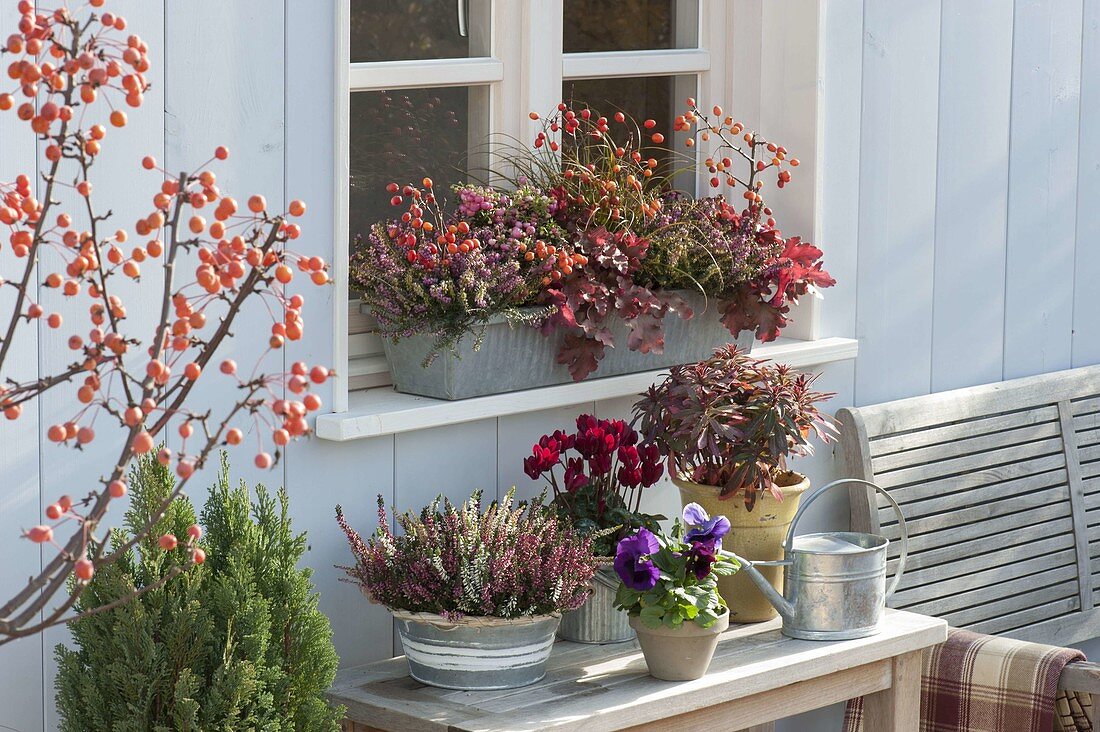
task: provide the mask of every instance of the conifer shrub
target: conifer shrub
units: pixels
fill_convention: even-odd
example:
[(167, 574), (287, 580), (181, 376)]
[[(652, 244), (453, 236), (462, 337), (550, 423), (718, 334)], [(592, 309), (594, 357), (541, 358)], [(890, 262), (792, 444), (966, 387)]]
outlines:
[[(198, 543), (207, 559), (158, 587), (156, 583), (179, 564), (191, 561), (181, 541), (180, 548), (165, 552), (157, 543), (163, 534), (184, 537), (196, 520), (195, 508), (186, 497), (176, 498), (151, 532), (141, 532), (173, 489), (174, 477), (149, 454), (130, 469), (131, 504), (123, 526), (110, 537), (115, 548), (133, 536), (143, 536), (122, 560), (98, 571), (76, 605), (79, 611), (103, 610), (72, 622), (73, 647), (58, 646), (57, 704), (62, 732), (109, 730), (113, 732), (236, 730), (337, 730), (343, 710), (330, 706), (323, 695), (334, 678), (337, 662), (329, 621), (318, 609), (310, 570), (297, 567), (306, 546), (305, 535), (292, 532), (285, 489), (274, 495), (260, 484), (251, 492), (243, 481), (234, 489), (230, 484), (226, 457), (197, 523), (204, 529)], [(149, 587), (134, 601), (108, 608), (110, 602)]]

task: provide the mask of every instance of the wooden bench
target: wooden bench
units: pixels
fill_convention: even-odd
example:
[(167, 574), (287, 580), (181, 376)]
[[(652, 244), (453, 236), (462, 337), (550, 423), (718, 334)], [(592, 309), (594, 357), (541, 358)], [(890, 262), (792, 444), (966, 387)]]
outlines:
[[(841, 445), (848, 475), (874, 482), (887, 490), (903, 507), (910, 535), (908, 567), (890, 606), (946, 619), (954, 627), (1062, 646), (1100, 637), (1100, 365), (840, 411)], [(880, 533), (892, 540), (900, 538), (897, 523), (886, 501), (861, 485), (850, 490), (852, 530)], [(1067, 666), (1059, 683), (1062, 689), (1100, 694), (1100, 664), (1078, 663)]]

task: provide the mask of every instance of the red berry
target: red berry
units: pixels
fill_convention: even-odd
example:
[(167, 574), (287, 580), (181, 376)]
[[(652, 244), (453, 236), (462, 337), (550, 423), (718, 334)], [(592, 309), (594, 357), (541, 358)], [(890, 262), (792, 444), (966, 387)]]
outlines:
[(172, 533), (166, 533), (159, 538), (158, 543), (160, 548), (166, 551), (174, 550), (178, 544), (177, 538)]
[(94, 565), (88, 558), (83, 558), (74, 563), (74, 574), (82, 581), (89, 581), (92, 577), (94, 573)]

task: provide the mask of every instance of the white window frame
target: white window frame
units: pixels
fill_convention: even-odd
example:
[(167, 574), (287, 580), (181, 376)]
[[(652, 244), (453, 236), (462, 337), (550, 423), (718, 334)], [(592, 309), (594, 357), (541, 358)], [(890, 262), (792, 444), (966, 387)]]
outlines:
[[(333, 298), (334, 334), (333, 363), (337, 374), (333, 402), (335, 413), (348, 410), (350, 356), (378, 349), (377, 335), (349, 335), (349, 322), (362, 317), (349, 311), (348, 291), (349, 221), (350, 94), (358, 91), (451, 86), (488, 86), (490, 99), (488, 129), (520, 140), (533, 139), (539, 124), (528, 118), (528, 111), (550, 111), (561, 99), (563, 82), (573, 79), (658, 76), (696, 76), (699, 102), (726, 104), (751, 126), (757, 125), (801, 155), (805, 185), (791, 187), (796, 195), (785, 194), (784, 219), (790, 231), (817, 232), (818, 77), (822, 0), (788, 0), (782, 4), (760, 0), (698, 0), (698, 48), (563, 54), (563, 0), (490, 0), (489, 57), (358, 63), (350, 62), (350, 0), (337, 0), (335, 43), (336, 59), (334, 195), (335, 207), (333, 277), (337, 295)], [(808, 305), (784, 335), (809, 340), (816, 336), (818, 318), (814, 302)], [(385, 357), (371, 356), (366, 370), (385, 372)], [(705, 191), (707, 174), (699, 173), (698, 191)]]

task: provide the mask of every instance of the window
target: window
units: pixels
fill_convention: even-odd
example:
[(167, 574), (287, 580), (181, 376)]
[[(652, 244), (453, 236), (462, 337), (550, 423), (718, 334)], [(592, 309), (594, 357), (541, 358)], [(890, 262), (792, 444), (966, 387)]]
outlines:
[[(546, 112), (563, 99), (582, 99), (595, 108), (622, 109), (639, 118), (655, 117), (666, 131), (672, 129), (672, 116), (688, 96), (729, 104), (734, 90), (728, 68), (733, 62), (735, 5), (724, 0), (476, 0), (341, 0), (341, 17), (346, 23), (337, 32), (343, 94), (338, 93), (338, 140), (342, 142), (338, 200), (337, 286), (347, 283), (346, 260), (357, 233), (391, 213), (385, 183), (430, 177), (447, 186), (489, 162), (494, 150), (484, 144), (487, 139), (533, 140), (537, 124), (528, 119), (528, 111)], [(359, 312), (354, 291), (349, 291), (346, 315), (336, 320), (348, 322), (346, 388), (352, 390), (389, 383), (388, 369), (378, 338), (370, 333), (370, 319)], [(761, 39), (770, 9), (745, 19), (737, 32), (745, 36), (743, 47), (761, 50)], [(759, 66), (749, 74), (756, 79), (756, 98), (750, 106), (761, 113)], [(346, 395), (337, 388), (336, 409), (341, 412)], [(689, 172), (679, 187), (696, 188)], [(789, 24), (789, 16), (772, 22)], [(342, 354), (337, 346), (337, 371)]]

